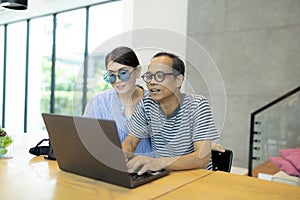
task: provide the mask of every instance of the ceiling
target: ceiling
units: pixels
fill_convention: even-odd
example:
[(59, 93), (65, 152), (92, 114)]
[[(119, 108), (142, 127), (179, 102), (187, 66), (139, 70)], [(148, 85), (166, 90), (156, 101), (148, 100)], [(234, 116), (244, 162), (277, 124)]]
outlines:
[(3, 24), (10, 22), (13, 22), (21, 19), (25, 19), (37, 16), (56, 12), (70, 9), (83, 6), (88, 5), (94, 4), (107, 1), (108, 0), (28, 0), (28, 9), (26, 10), (15, 10), (5, 9), (0, 7), (0, 25)]

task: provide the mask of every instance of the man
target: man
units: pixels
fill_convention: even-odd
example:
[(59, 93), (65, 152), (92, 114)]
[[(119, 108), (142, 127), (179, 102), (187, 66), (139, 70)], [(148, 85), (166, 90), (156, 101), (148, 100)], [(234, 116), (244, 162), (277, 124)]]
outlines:
[[(129, 133), (121, 145), (128, 159), (127, 166), (130, 172), (136, 172), (141, 175), (149, 170), (156, 171), (164, 168), (170, 170), (180, 170), (200, 168), (211, 168), (211, 161), (210, 163), (212, 141), (218, 139), (219, 135), (216, 128), (208, 102), (203, 96), (181, 93), (180, 89), (184, 80), (185, 67), (183, 61), (175, 55), (168, 53), (162, 52), (155, 55), (152, 59), (148, 67), (148, 71), (142, 76), (147, 85), (149, 92), (139, 103), (128, 124)], [(141, 139), (150, 136), (155, 158), (140, 156), (132, 157), (132, 153)]]

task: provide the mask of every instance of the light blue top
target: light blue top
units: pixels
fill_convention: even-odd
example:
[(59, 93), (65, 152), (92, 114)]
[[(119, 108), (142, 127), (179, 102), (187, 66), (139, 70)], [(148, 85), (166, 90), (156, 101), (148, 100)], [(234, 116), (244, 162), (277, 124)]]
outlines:
[[(103, 91), (94, 96), (87, 104), (85, 109), (84, 116), (87, 117), (102, 119), (114, 120), (116, 123), (121, 143), (125, 139), (128, 134), (128, 130), (127, 126), (128, 120), (124, 113), (124, 109), (122, 105), (119, 100), (117, 93), (114, 89), (108, 89), (110, 90)], [(140, 140), (140, 141), (136, 149), (135, 154), (149, 156), (153, 157), (151, 143), (149, 138), (144, 138)], [(144, 91), (144, 96), (148, 93), (145, 89)]]

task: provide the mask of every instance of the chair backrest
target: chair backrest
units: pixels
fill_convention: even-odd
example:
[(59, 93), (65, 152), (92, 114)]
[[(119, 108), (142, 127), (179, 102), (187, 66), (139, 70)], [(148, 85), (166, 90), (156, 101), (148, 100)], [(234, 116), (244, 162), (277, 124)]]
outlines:
[(217, 170), (221, 171), (230, 172), (232, 163), (233, 156), (233, 152), (229, 149), (226, 149), (225, 152), (220, 152), (216, 150), (213, 150), (211, 151), (212, 155), (212, 159), (213, 171), (217, 171)]

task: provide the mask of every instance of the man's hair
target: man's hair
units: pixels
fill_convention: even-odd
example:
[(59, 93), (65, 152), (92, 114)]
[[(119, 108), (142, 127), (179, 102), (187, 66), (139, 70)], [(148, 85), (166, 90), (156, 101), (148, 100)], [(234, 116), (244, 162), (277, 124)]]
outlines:
[(139, 65), (140, 65), (138, 58), (134, 51), (130, 48), (128, 47), (122, 46), (114, 49), (106, 56), (105, 61), (106, 67), (108, 66), (109, 62), (115, 62), (123, 65), (130, 66), (135, 68)]
[(185, 71), (185, 65), (183, 61), (177, 56), (171, 53), (165, 52), (160, 52), (156, 54), (152, 57), (152, 59), (158, 57), (162, 56), (166, 56), (172, 59), (173, 61), (172, 68), (175, 72), (183, 75), (184, 77)]

